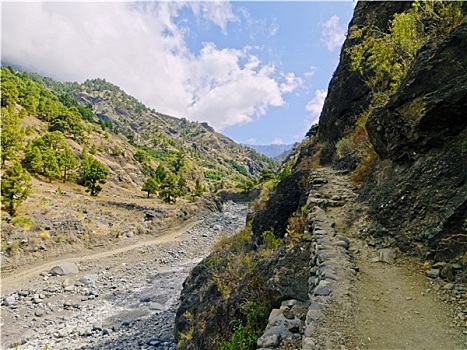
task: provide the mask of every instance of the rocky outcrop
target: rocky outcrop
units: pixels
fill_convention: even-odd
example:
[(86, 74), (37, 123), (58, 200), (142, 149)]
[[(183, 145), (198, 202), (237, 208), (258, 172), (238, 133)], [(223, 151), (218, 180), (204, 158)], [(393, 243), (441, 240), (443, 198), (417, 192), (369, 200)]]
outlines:
[(362, 198), (367, 199), (370, 206), (369, 215), (376, 223), (371, 233), (377, 236), (391, 236), (395, 244), (422, 257), (432, 258), (436, 260), (450, 258), (464, 253), (467, 246), (466, 222), (467, 192), (467, 153), (466, 149), (467, 131), (467, 119), (465, 113), (467, 109), (467, 22), (454, 29), (449, 37), (434, 50), (428, 45), (420, 51), (411, 69), (398, 90), (386, 106), (376, 111), (368, 121), (366, 127), (371, 141), (381, 160), (374, 174), (362, 189)]
[(310, 170), (299, 170), (282, 180), (278, 185), (271, 197), (266, 204), (265, 208), (254, 216), (252, 224), (253, 232), (259, 238), (264, 231), (273, 229), (277, 237), (283, 237), (287, 226), (287, 222), (290, 216), (303, 205), (305, 204), (308, 184), (308, 178), (310, 175)]
[[(332, 162), (335, 152), (335, 143), (342, 138), (346, 129), (353, 127), (359, 114), (367, 108), (370, 102), (370, 90), (363, 82), (361, 74), (352, 70), (350, 56), (348, 52), (349, 48), (359, 43), (359, 39), (353, 39), (347, 38), (344, 43), (341, 52), (339, 64), (330, 82), (328, 89), (328, 93), (324, 103), (319, 122), (319, 140), (323, 143), (324, 148), (321, 153), (321, 163), (328, 164)], [(393, 15), (411, 7), (411, 1), (403, 2), (359, 1), (355, 8), (354, 15), (349, 25), (349, 28), (372, 24), (384, 32), (388, 29), (389, 22)]]
[(181, 349), (217, 349), (222, 341), (229, 340), (235, 327), (247, 322), (246, 315), (242, 311), (242, 305), (253, 297), (256, 304), (268, 309), (280, 306), (283, 301), (292, 299), (300, 301), (307, 301), (309, 271), (308, 266), (310, 241), (303, 241), (288, 250), (282, 248), (270, 256), (259, 261), (251, 273), (246, 274), (238, 284), (238, 288), (233, 290), (229, 296), (222, 295), (221, 289), (214, 277), (214, 272), (209, 268), (211, 255), (194, 268), (185, 282), (181, 297), (181, 302), (175, 321), (175, 333), (176, 339)]

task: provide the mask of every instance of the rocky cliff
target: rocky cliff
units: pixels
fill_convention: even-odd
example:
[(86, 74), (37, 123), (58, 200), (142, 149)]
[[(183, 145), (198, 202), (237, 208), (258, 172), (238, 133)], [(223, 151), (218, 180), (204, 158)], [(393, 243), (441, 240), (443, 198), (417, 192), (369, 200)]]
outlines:
[[(467, 26), (464, 21), (445, 36), (435, 38), (436, 42), (428, 42), (418, 50), (409, 70), (388, 102), (375, 109), (370, 115), (365, 125), (371, 146), (377, 154), (367, 177), (360, 189), (360, 200), (368, 206), (368, 235), (379, 238), (384, 245), (392, 245), (423, 258), (439, 260), (461, 256), (466, 251), (466, 205), (467, 191), (466, 176), (467, 172), (466, 131), (467, 120), (465, 113), (467, 95), (466, 84), (466, 56)], [(324, 165), (336, 160), (336, 143), (356, 127), (358, 115), (369, 106), (372, 92), (361, 73), (352, 69), (349, 49), (366, 38), (348, 37), (343, 46), (340, 63), (332, 79), (320, 119), (318, 136), (312, 146), (304, 148), (298, 156), (305, 159), (310, 157), (317, 142), (321, 145), (320, 163)], [(383, 32), (387, 31), (394, 14), (411, 9), (411, 2), (362, 2), (357, 4), (354, 15), (349, 27), (373, 25)], [(465, 16), (467, 8), (464, 3), (462, 10)], [(355, 164), (350, 162), (351, 171)]]
[(467, 244), (466, 223), (467, 201), (467, 120), (466, 116), (467, 100), (467, 23), (464, 22), (452, 31), (451, 35), (434, 50), (427, 45), (420, 51), (412, 68), (397, 91), (386, 106), (378, 110), (371, 116), (366, 125), (371, 141), (380, 159), (372, 176), (362, 188), (362, 200), (367, 200), (370, 208), (369, 215), (376, 224), (370, 233), (380, 236), (391, 237), (391, 241), (408, 251), (425, 258), (441, 260), (465, 254)]
[[(339, 168), (350, 174), (361, 161), (367, 161), (365, 174), (353, 188), (358, 194), (357, 202), (345, 207), (349, 220), (347, 228), (374, 246), (396, 249), (418, 258), (428, 266), (443, 260), (443, 266), (452, 266), (444, 278), (465, 282), (467, 239), (467, 136), (465, 111), (467, 106), (467, 71), (466, 67), (467, 23), (463, 20), (445, 35), (436, 38), (436, 42), (428, 42), (418, 49), (407, 72), (385, 101), (372, 107), (362, 126), (359, 117), (372, 103), (374, 91), (368, 85), (364, 75), (372, 77), (373, 72), (361, 72), (352, 67), (350, 50), (366, 38), (349, 36), (343, 46), (339, 65), (330, 83), (317, 131), (312, 131), (287, 159), (293, 173), (277, 184), (266, 203), (251, 215), (251, 227), (243, 237), (242, 249), (238, 250), (240, 237), (233, 237), (229, 244), (231, 250), (217, 250), (192, 272), (186, 282), (176, 323), (176, 334), (183, 349), (286, 348), (316, 349), (297, 340), (308, 331), (301, 328), (313, 322), (313, 312), (307, 317), (295, 305), (310, 307), (307, 303), (315, 296), (317, 277), (332, 279), (315, 272), (310, 246), (315, 238), (313, 208), (331, 208), (342, 205), (349, 197), (332, 191), (321, 169), (337, 161)], [(408, 12), (412, 4), (408, 2), (358, 2), (350, 27), (371, 27), (382, 33), (388, 33), (395, 14)], [(363, 157), (347, 160), (358, 152), (344, 152), (335, 145), (358, 128), (365, 145), (373, 153), (368, 161)], [(271, 310), (269, 324), (263, 334), (265, 321), (252, 320), (244, 306), (256, 302)], [(285, 278), (291, 286), (310, 284), (310, 291), (300, 296), (279, 288)], [(219, 283), (229, 280), (228, 296), (220, 292)], [(243, 273), (225, 275), (218, 272), (230, 270), (234, 264)], [(281, 243), (271, 251), (271, 233)], [(226, 256), (238, 255), (239, 259), (220, 259), (220, 251)], [(261, 341), (242, 343), (237, 339), (257, 339), (259, 335)], [(299, 342), (279, 345), (280, 338)], [(301, 276), (292, 275), (291, 270), (304, 272)], [(286, 268), (282, 270), (281, 259), (287, 260)], [(246, 269), (245, 261), (252, 262), (252, 268)], [(319, 266), (326, 266), (326, 256)], [(292, 255), (299, 250), (303, 255)], [(465, 17), (467, 6), (462, 7)], [(326, 253), (328, 247), (320, 246)], [(312, 277), (306, 281), (308, 272)]]

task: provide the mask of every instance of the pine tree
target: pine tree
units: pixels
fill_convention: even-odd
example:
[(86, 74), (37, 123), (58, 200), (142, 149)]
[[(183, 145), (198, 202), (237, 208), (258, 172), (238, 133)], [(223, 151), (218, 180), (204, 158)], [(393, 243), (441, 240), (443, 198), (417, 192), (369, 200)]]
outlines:
[(143, 184), (142, 191), (143, 191), (147, 192), (148, 196), (149, 199), (150, 197), (150, 195), (156, 193), (158, 189), (158, 184), (154, 178), (151, 177), (147, 179), (147, 181)]
[(6, 169), (3, 175), (1, 181), (2, 202), (4, 205), (8, 213), (13, 217), (16, 213), (16, 209), (29, 195), (31, 191), (31, 178), (28, 172), (23, 168), (19, 162), (18, 162)]
[(152, 177), (159, 183), (161, 183), (164, 181), (167, 174), (167, 172), (161, 163), (160, 163), (156, 169)]
[(96, 196), (101, 192), (102, 188), (101, 184), (105, 184), (109, 173), (109, 169), (105, 165), (93, 158), (88, 155), (82, 155), (82, 160), (80, 169), (81, 181), (84, 186), (88, 187), (86, 191), (90, 193), (91, 196)]
[(183, 151), (179, 151), (176, 156), (176, 157), (172, 163), (173, 169), (174, 167), (174, 172), (175, 174), (179, 174), (180, 170), (182, 169), (185, 164), (185, 154)]
[(41, 149), (40, 148), (36, 146), (32, 146), (32, 142), (28, 144), (28, 149), (26, 153), (25, 161), (27, 165), (30, 170), (31, 171), (38, 174), (42, 174), (43, 173), (44, 165)]
[(165, 202), (169, 203), (174, 202), (178, 194), (176, 186), (176, 179), (175, 175), (171, 173), (167, 173), (164, 180), (160, 185), (160, 189), (159, 194)]
[(21, 119), (19, 115), (14, 111), (13, 106), (9, 108), (2, 108), (1, 111), (1, 165), (2, 169), (7, 160), (13, 160), (17, 159), (18, 153), (19, 151), (23, 150), (24, 129), (21, 125)]
[(67, 147), (63, 152), (59, 154), (58, 159), (58, 164), (62, 172), (62, 178), (63, 182), (67, 181), (69, 179), (70, 175), (70, 171), (78, 167), (78, 162), (71, 148)]
[(50, 149), (46, 149), (42, 154), (43, 164), (43, 174), (49, 178), (50, 180), (54, 179), (59, 178), (61, 174), (57, 159), (54, 152)]

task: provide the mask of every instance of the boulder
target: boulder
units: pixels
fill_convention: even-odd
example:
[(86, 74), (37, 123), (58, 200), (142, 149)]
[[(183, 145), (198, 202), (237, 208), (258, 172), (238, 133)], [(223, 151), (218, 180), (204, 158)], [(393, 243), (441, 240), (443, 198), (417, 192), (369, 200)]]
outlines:
[(58, 265), (53, 267), (50, 271), (49, 273), (54, 276), (59, 275), (61, 276), (66, 275), (74, 274), (79, 272), (79, 269), (76, 263), (70, 262), (63, 262)]
[(379, 261), (384, 262), (389, 264), (393, 264), (395, 260), (396, 256), (396, 252), (392, 249), (380, 249), (379, 251), (378, 249)]

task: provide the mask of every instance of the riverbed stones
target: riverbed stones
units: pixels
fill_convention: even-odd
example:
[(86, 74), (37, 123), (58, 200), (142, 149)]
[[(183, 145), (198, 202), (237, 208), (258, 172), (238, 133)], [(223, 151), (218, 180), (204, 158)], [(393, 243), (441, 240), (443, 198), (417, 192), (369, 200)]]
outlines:
[(3, 303), (7, 306), (11, 306), (15, 304), (16, 302), (16, 297), (15, 295), (11, 295), (5, 298)]
[[(61, 270), (46, 281), (41, 277), (16, 291), (2, 297), (2, 342), (14, 343), (24, 339), (24, 349), (42, 349), (44, 344), (48, 344), (50, 349), (142, 349), (171, 350), (176, 348), (173, 332), (174, 316), (179, 303), (179, 293), (190, 269), (204, 258), (220, 232), (213, 229), (214, 225), (219, 225), (226, 234), (230, 235), (238, 231), (243, 227), (248, 209), (247, 205), (239, 205), (232, 203), (226, 203), (224, 212), (211, 212), (179, 240), (161, 243), (128, 251), (123, 254), (96, 261), (80, 262), (80, 269), (75, 268), (71, 274), (63, 275)], [(42, 302), (33, 305), (33, 297), (37, 297)], [(161, 343), (147, 344), (148, 338)], [(50, 271), (46, 270), (42, 276), (48, 276)], [(135, 244), (140, 237), (136, 235), (134, 239)], [(9, 348), (3, 343), (0, 348)], [(81, 271), (82, 275), (73, 276)], [(57, 264), (62, 269), (65, 265)]]

